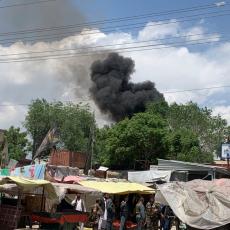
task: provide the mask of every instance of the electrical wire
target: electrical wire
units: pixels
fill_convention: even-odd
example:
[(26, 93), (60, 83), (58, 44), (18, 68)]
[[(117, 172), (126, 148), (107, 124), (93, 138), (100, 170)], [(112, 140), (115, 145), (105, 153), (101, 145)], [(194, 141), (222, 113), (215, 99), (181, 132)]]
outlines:
[[(174, 36), (166, 38), (153, 39), (138, 41), (132, 42), (116, 43), (103, 45), (91, 46), (84, 46), (77, 48), (56, 49), (55, 49), (40, 51), (31, 51), (19, 53), (4, 54), (0, 54), (0, 57), (6, 57), (22, 55), (37, 54), (49, 53), (58, 52), (71, 51), (75, 51), (85, 49), (89, 50), (87, 49), (106, 48), (120, 46), (137, 44), (142, 43), (146, 43), (158, 41), (164, 41), (176, 39), (184, 39), (199, 36), (206, 36), (210, 35), (211, 36), (210, 38), (211, 40), (214, 36), (220, 38), (222, 38), (220, 37), (227, 34), (224, 34), (216, 32), (211, 32), (213, 33), (201, 33), (184, 35), (178, 36)], [(209, 39), (207, 36), (206, 39)], [(218, 33), (218, 37), (217, 35)]]
[[(16, 40), (23, 42), (32, 42), (48, 40), (52, 40), (56, 38), (61, 39), (65, 38), (59, 35), (61, 35), (61, 34), (65, 35), (70, 34), (72, 35), (72, 32), (66, 33), (67, 32), (63, 33), (54, 34), (52, 35), (57, 35), (59, 36), (54, 36), (46, 35), (48, 36), (42, 35), (35, 35), (27, 37), (23, 37), (7, 39), (0, 39), (1, 44), (4, 45), (11, 44), (16, 42)], [(186, 22), (196, 20), (199, 18), (191, 18), (193, 19), (181, 20), (173, 21), (169, 21), (161, 23), (157, 23), (148, 25), (145, 25), (145, 28), (168, 24), (173, 24), (181, 22)], [(84, 32), (83, 34), (79, 34), (76, 36), (84, 36), (98, 34), (103, 33), (107, 33), (117, 31), (117, 28), (116, 30), (112, 29), (113, 30), (95, 31)], [(221, 17), (219, 16), (225, 16), (230, 15), (230, 10), (228, 10), (229, 13), (214, 15), (204, 17), (206, 16), (201, 17), (204, 18), (202, 19)], [(127, 29), (136, 29), (143, 28), (143, 24), (142, 26), (128, 27), (124, 28)], [(32, 38), (34, 37), (38, 39), (27, 40), (25, 41), (20, 41), (23, 39)], [(3, 42), (5, 41), (10, 41), (8, 42)], [(80, 32), (82, 31), (77, 31)]]
[(20, 58), (4, 59), (0, 59), (0, 63), (11, 63), (18, 62), (37, 61), (43, 61), (51, 59), (56, 59), (71, 58), (81, 56), (79, 57), (85, 56), (89, 56), (95, 54), (104, 54), (110, 52), (116, 52), (123, 53), (141, 51), (159, 49), (172, 48), (184, 45), (198, 45), (212, 43), (228, 41), (230, 41), (230, 38), (228, 39), (215, 40), (215, 42), (213, 39), (221, 38), (219, 37), (213, 37), (209, 38), (211, 39), (210, 41), (205, 38), (206, 39), (198, 39), (187, 42), (188, 43), (182, 42), (161, 43), (156, 44), (139, 46), (118, 48), (107, 50), (99, 50), (87, 52), (77, 52), (73, 54), (68, 53), (66, 54), (47, 55), (41, 56), (34, 56)]
[[(178, 93), (191, 92), (207, 90), (211, 90), (223, 88), (230, 88), (230, 85), (223, 85), (221, 86), (206, 87), (202, 88), (188, 89), (183, 90), (169, 91), (163, 91), (160, 93), (167, 94), (173, 94)], [(0, 107), (10, 107), (14, 106), (12, 107), (21, 106), (28, 106), (32, 104), (30, 103), (16, 103), (12, 104), (0, 104)], [(63, 103), (71, 103), (71, 101), (60, 101)]]
[(0, 6), (0, 9), (2, 9), (14, 7), (18, 7), (32, 5), (43, 3), (50, 2), (58, 1), (56, 0), (39, 0), (41, 1), (37, 0), (33, 2), (22, 3), (16, 4), (7, 5), (3, 6)]
[[(0, 36), (5, 36), (21, 34), (30, 33), (35, 33), (47, 31), (67, 29), (72, 28), (83, 27), (87, 26), (98, 25), (107, 23), (120, 22), (120, 20), (125, 21), (125, 22), (131, 20), (137, 19), (139, 17), (143, 17), (147, 15), (148, 17), (151, 16), (159, 16), (167, 14), (171, 14), (170, 11), (165, 11), (167, 12), (155, 13), (154, 13), (132, 16), (127, 17), (110, 19), (106, 20), (97, 21), (93, 21), (85, 23), (72, 24), (68, 25), (52, 27), (44, 27), (33, 29), (29, 29), (16, 31), (4, 32), (0, 33)], [(181, 9), (185, 11), (182, 12), (198, 11), (202, 9), (209, 9), (211, 5), (213, 9), (214, 8), (217, 8), (217, 6), (213, 4), (208, 4), (210, 5), (202, 5), (190, 8), (185, 8)], [(181, 10), (173, 10), (174, 13), (174, 11), (181, 12)], [(207, 8), (204, 8), (204, 6), (207, 6)], [(228, 5), (229, 3), (225, 4)], [(187, 10), (187, 11), (184, 10), (188, 9)]]

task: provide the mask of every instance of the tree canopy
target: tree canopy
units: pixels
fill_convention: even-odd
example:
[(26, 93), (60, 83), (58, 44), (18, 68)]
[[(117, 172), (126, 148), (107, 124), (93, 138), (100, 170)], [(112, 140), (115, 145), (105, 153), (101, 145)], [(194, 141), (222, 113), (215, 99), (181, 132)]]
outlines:
[(20, 130), (20, 128), (16, 128), (12, 126), (6, 131), (6, 136), (8, 143), (8, 149), (9, 159), (14, 159), (18, 161), (24, 158), (29, 151), (31, 151), (31, 144), (28, 139), (27, 137), (27, 133)]
[(29, 110), (25, 120), (24, 126), (25, 126), (32, 139), (33, 143), (33, 155), (39, 146), (49, 130), (55, 126), (60, 132), (60, 138), (65, 148), (71, 151), (81, 151), (86, 152), (89, 147), (92, 127), (95, 127), (95, 122), (93, 114), (89, 110), (88, 106), (76, 105), (72, 103), (66, 104), (59, 102), (53, 103), (49, 103), (45, 100), (36, 99), (29, 107)]
[(147, 110), (142, 113), (138, 113), (129, 119), (126, 119), (113, 125), (111, 128), (107, 127), (97, 132), (97, 160), (101, 163), (111, 167), (130, 168), (133, 166), (135, 160), (148, 160), (154, 164), (158, 158), (162, 158), (179, 160), (202, 163), (208, 163), (212, 162), (214, 153), (218, 151), (222, 141), (229, 128), (226, 121), (219, 116), (212, 116), (212, 111), (206, 108), (201, 108), (196, 104), (191, 102), (184, 105), (173, 104), (169, 105), (165, 101), (149, 104)]

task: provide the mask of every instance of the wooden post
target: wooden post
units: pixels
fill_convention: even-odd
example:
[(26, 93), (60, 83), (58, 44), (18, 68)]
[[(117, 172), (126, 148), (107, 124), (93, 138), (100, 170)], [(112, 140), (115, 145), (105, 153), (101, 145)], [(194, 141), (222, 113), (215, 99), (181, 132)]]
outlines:
[(42, 199), (41, 204), (41, 213), (43, 211), (43, 207), (44, 199), (44, 190), (45, 190), (43, 185)]

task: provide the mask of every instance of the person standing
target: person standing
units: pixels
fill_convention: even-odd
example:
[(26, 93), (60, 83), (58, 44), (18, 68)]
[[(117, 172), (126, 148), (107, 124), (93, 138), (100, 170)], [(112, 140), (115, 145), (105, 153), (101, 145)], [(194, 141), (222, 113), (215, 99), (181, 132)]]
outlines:
[(100, 205), (100, 199), (97, 199), (95, 204), (94, 204), (92, 208), (92, 212), (91, 217), (93, 230), (97, 230), (98, 228), (100, 217), (101, 217), (103, 213), (102, 209)]
[(161, 222), (161, 226), (163, 229), (164, 230), (170, 230), (171, 228), (172, 221), (174, 217), (174, 214), (171, 208), (167, 205), (163, 206), (163, 207), (161, 211), (161, 218), (162, 218)]
[(137, 203), (136, 206), (136, 216), (137, 226), (137, 230), (142, 230), (143, 226), (144, 228), (145, 222), (145, 217), (146, 219), (145, 212), (144, 201), (143, 197), (140, 197), (140, 198)]
[(102, 214), (99, 221), (98, 228), (100, 230), (104, 229), (108, 229), (108, 230), (112, 229), (112, 223), (115, 213), (114, 205), (111, 198), (110, 198), (109, 194), (105, 193), (103, 196), (103, 197), (100, 202), (100, 205), (102, 210)]
[[(73, 207), (74, 205), (75, 210), (81, 212), (86, 212), (86, 208), (84, 200), (81, 198), (81, 194), (79, 193), (77, 193), (75, 199), (71, 202), (73, 203), (71, 203)], [(84, 224), (83, 222), (79, 222), (79, 224), (80, 230), (83, 230), (84, 228)]]
[(124, 230), (125, 224), (129, 214), (128, 200), (129, 198), (127, 195), (124, 200), (121, 202), (120, 209), (120, 230)]
[(115, 208), (112, 200), (109, 196), (108, 194), (106, 202), (107, 216), (106, 226), (106, 230), (112, 230), (112, 225), (115, 215)]
[(158, 230), (159, 214), (160, 209), (155, 203), (154, 195), (153, 197), (152, 195), (149, 201), (146, 205), (146, 224), (147, 230)]

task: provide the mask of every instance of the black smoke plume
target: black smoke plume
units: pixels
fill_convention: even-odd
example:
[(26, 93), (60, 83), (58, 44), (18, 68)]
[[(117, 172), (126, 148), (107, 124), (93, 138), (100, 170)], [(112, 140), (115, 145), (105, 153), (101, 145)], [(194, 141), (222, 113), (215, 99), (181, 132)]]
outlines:
[(93, 63), (91, 67), (91, 80), (93, 81), (93, 85), (90, 89), (91, 94), (95, 102), (103, 113), (109, 113), (114, 121), (119, 121), (126, 117), (131, 117), (135, 113), (144, 111), (145, 107), (148, 102), (153, 102), (161, 100), (165, 100), (164, 99), (163, 95), (157, 91), (153, 82), (148, 81), (140, 83), (133, 83), (130, 81), (130, 77), (134, 70), (135, 65), (132, 59), (123, 57), (116, 53), (110, 53), (105, 60), (98, 60)]

